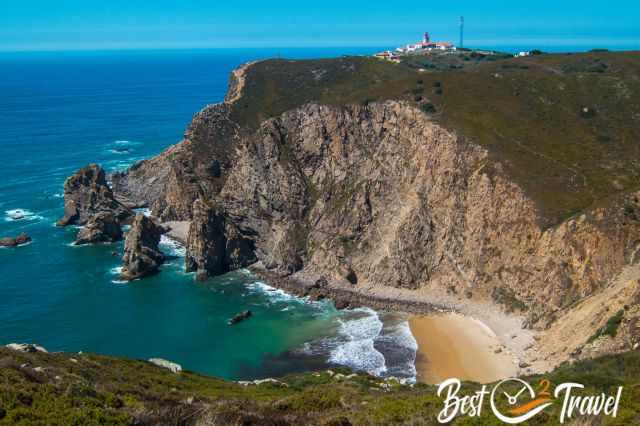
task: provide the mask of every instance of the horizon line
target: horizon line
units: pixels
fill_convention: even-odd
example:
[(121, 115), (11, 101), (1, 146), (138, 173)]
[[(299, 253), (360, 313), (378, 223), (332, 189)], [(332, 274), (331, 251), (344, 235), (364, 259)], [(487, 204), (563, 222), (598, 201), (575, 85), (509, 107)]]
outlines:
[[(248, 45), (237, 45), (233, 46), (188, 44), (182, 45), (121, 45), (115, 44), (111, 46), (71, 46), (17, 47), (4, 48), (0, 46), (0, 53), (12, 53), (97, 52), (128, 51), (194, 50), (228, 50), (307, 49), (329, 49), (333, 48), (356, 49), (376, 49), (394, 46), (402, 46), (407, 42), (387, 42), (360, 44), (356, 42), (352, 44), (344, 43), (331, 43), (324, 45), (312, 44), (288, 45), (264, 45), (260, 46)], [(571, 47), (584, 49), (607, 48), (614, 50), (640, 50), (640, 39), (618, 38), (568, 38), (564, 39), (548, 38), (514, 39), (488, 38), (486, 39), (472, 39), (465, 42), (466, 47), (474, 48), (503, 47), (519, 47), (554, 48)]]

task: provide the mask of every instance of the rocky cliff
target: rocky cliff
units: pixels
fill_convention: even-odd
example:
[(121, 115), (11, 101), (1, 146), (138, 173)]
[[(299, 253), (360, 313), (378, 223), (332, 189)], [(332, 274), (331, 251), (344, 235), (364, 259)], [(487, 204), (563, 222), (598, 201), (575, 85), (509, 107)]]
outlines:
[[(195, 116), (182, 141), (159, 156), (114, 177), (114, 189), (118, 194), (146, 202), (163, 220), (191, 220), (186, 267), (204, 277), (247, 265), (257, 258), (266, 268), (281, 274), (321, 278), (364, 294), (378, 288), (392, 287), (414, 291), (418, 300), (424, 293), (448, 295), (462, 300), (472, 298), (498, 304), (504, 310), (525, 313), (528, 326), (547, 330), (586, 300), (604, 290), (626, 268), (635, 266), (640, 245), (640, 195), (630, 187), (593, 200), (580, 201), (574, 193), (603, 191), (597, 184), (587, 189), (562, 183), (556, 157), (548, 159), (549, 177), (542, 168), (532, 169), (529, 180), (523, 178), (523, 168), (513, 169), (524, 160), (497, 144), (484, 144), (483, 134), (454, 127), (455, 111), (436, 115), (432, 103), (410, 93), (370, 102), (303, 102), (290, 108), (277, 99), (266, 105), (271, 117), (260, 115), (257, 124), (240, 113), (257, 92), (266, 98), (267, 88), (255, 89), (261, 78), (254, 65), (234, 74), (227, 102), (207, 107)], [(564, 204), (550, 203), (532, 181), (555, 182), (548, 187)], [(606, 315), (592, 316), (586, 314), (573, 321), (592, 321), (592, 330), (606, 323)], [(313, 84), (309, 91), (322, 87), (323, 67), (309, 70)], [(355, 73), (359, 61), (351, 69), (338, 60), (340, 73)], [(623, 346), (628, 349), (640, 340), (640, 335), (631, 335)], [(530, 162), (538, 162), (546, 152), (542, 144)], [(569, 181), (578, 171), (572, 166), (566, 171)], [(576, 115), (576, 125), (592, 128)], [(637, 292), (631, 291), (627, 302), (635, 303)], [(372, 93), (382, 90), (372, 82)], [(300, 84), (294, 74), (291, 85)], [(582, 201), (584, 208), (574, 209)]]
[(167, 231), (157, 224), (151, 219), (141, 214), (137, 214), (126, 237), (124, 250), (122, 271), (119, 277), (123, 280), (130, 281), (157, 273), (160, 266), (165, 260), (164, 254), (159, 250), (158, 246), (162, 234)]
[(67, 179), (64, 184), (64, 195), (65, 205), (64, 216), (57, 222), (57, 226), (78, 225), (84, 225), (95, 215), (101, 213), (112, 213), (116, 221), (122, 222), (132, 218), (133, 212), (114, 198), (114, 194), (107, 183), (105, 171), (99, 166), (93, 163), (81, 169)]

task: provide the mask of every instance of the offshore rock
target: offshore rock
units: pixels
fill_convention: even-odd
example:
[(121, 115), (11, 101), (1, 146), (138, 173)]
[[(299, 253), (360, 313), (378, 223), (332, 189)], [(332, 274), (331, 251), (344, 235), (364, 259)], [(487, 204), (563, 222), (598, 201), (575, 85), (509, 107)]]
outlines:
[(196, 271), (198, 280), (203, 280), (211, 276), (219, 275), (225, 272), (243, 267), (255, 262), (255, 258), (252, 241), (245, 239), (234, 226), (227, 222), (222, 212), (214, 205), (210, 205), (199, 199), (194, 202), (193, 209), (193, 218), (190, 225), (187, 242), (187, 248), (185, 260), (185, 267), (187, 272)]
[(0, 239), (0, 247), (15, 247), (26, 244), (32, 241), (31, 237), (27, 233), (22, 233), (15, 237), (6, 237)]
[(77, 245), (89, 244), (107, 242), (114, 242), (122, 240), (123, 235), (121, 227), (112, 212), (100, 212), (91, 218), (84, 227), (78, 233), (75, 243)]
[(122, 280), (129, 281), (151, 275), (157, 273), (160, 265), (164, 262), (165, 257), (158, 247), (162, 234), (165, 233), (165, 229), (155, 223), (149, 218), (141, 214), (137, 214), (126, 237), (122, 271), (120, 277)]
[(77, 225), (85, 225), (91, 217), (100, 212), (111, 212), (119, 223), (132, 217), (133, 212), (115, 199), (113, 193), (107, 184), (104, 170), (98, 164), (92, 164), (79, 170), (66, 180), (64, 186), (64, 199), (65, 207), (64, 216), (56, 222), (58, 226)]
[(246, 310), (237, 314), (228, 321), (228, 325), (233, 325), (245, 320), (252, 316), (252, 312), (250, 310)]

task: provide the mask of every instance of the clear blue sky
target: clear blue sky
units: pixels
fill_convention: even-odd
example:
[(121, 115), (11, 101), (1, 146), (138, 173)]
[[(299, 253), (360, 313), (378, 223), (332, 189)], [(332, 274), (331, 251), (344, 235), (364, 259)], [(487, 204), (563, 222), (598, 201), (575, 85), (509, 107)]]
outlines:
[(497, 0), (417, 1), (412, 0), (379, 2), (358, 0), (280, 1), (226, 0), (0, 0), (0, 50), (63, 50), (129, 48), (247, 47), (344, 46), (391, 46), (412, 41), (427, 29), (435, 39), (457, 41), (459, 15), (465, 15), (467, 45), (573, 45), (638, 47), (640, 42), (640, 2), (629, 0), (573, 0), (501, 1)]

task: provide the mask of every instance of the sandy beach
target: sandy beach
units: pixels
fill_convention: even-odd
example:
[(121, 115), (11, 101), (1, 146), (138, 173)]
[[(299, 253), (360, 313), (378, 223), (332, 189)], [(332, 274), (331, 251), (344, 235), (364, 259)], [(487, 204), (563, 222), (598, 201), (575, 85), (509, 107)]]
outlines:
[(416, 360), (416, 366), (419, 381), (432, 384), (438, 383), (450, 377), (456, 377), (462, 380), (469, 380), (485, 383), (508, 377), (516, 376), (518, 372), (515, 357), (506, 350), (489, 327), (479, 321), (469, 317), (454, 313), (442, 313), (420, 316), (412, 316), (409, 321), (412, 332), (418, 344), (418, 354)]

